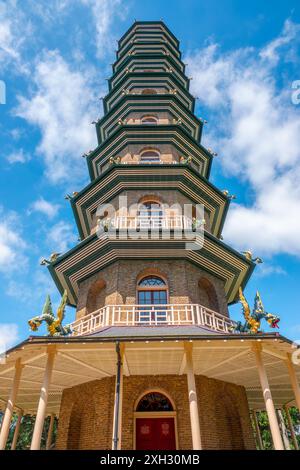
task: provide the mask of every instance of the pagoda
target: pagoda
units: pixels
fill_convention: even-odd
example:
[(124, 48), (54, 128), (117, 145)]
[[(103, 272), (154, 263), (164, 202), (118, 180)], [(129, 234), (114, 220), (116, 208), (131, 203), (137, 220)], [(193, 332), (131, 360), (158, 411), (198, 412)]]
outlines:
[(195, 100), (189, 91), (190, 79), (186, 76), (177, 39), (162, 21), (141, 22), (136, 21), (119, 41), (112, 76), (108, 81), (108, 93), (103, 99), (104, 115), (95, 124), (98, 142), (96, 148), (85, 155), (91, 182), (80, 191), (69, 197), (80, 237), (79, 243), (65, 254), (53, 255), (46, 263), (59, 291), (76, 310), (76, 317), (64, 334), (45, 336), (34, 335), (8, 352), (5, 363), (0, 366), (0, 395), (5, 411), (0, 438), (0, 448), (5, 448), (10, 420), (14, 412), (36, 415), (31, 448), (39, 450), (45, 417), (59, 418), (55, 449), (142, 449), (147, 450), (254, 449), (262, 446), (256, 412), (266, 408), (275, 449), (284, 449), (283, 425), (275, 411), (296, 404), (300, 409), (299, 370), (293, 360), (293, 343), (277, 333), (236, 332), (236, 324), (229, 316), (228, 305), (237, 302), (256, 265), (249, 251), (242, 255), (222, 241), (222, 231), (231, 198), (228, 191), (221, 191), (209, 181), (214, 152), (200, 144), (204, 121), (195, 115)]

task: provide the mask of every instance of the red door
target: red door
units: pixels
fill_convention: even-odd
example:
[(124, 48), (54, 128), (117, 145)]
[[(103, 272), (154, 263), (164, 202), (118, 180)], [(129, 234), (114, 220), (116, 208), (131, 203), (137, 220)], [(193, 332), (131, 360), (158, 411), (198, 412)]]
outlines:
[(136, 418), (136, 450), (176, 450), (175, 430), (174, 418)]

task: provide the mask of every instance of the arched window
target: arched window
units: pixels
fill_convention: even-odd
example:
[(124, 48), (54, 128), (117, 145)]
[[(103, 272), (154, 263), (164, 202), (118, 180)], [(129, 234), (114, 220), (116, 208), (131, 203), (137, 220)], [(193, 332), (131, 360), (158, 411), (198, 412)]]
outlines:
[(150, 150), (144, 150), (140, 155), (140, 159), (141, 163), (155, 163), (160, 162), (160, 155), (158, 151), (149, 149)]
[(139, 204), (138, 212), (138, 216), (140, 217), (155, 218), (161, 218), (163, 215), (163, 211), (161, 206), (159, 202), (149, 200)]
[(141, 123), (144, 124), (149, 124), (151, 125), (156, 124), (158, 123), (158, 119), (154, 116), (143, 116), (141, 119)]
[(169, 399), (163, 394), (159, 392), (153, 392), (148, 393), (142, 397), (137, 406), (135, 411), (142, 412), (152, 412), (169, 411), (173, 411), (173, 407)]
[(155, 89), (151, 89), (147, 88), (149, 89), (143, 89), (141, 94), (146, 95), (150, 95), (157, 94), (157, 91)]
[(137, 216), (138, 216), (138, 222), (139, 228), (147, 228), (145, 229), (154, 228), (161, 228), (163, 224), (163, 211), (161, 206), (159, 202), (149, 200), (139, 205)]
[(158, 276), (151, 275), (143, 278), (139, 281), (137, 288), (137, 300), (139, 305), (163, 305), (167, 304), (168, 298), (168, 289), (166, 283), (162, 278)]
[(166, 285), (164, 280), (159, 277), (155, 276), (148, 276), (144, 278), (139, 282), (139, 286), (145, 287), (149, 287), (164, 286)]

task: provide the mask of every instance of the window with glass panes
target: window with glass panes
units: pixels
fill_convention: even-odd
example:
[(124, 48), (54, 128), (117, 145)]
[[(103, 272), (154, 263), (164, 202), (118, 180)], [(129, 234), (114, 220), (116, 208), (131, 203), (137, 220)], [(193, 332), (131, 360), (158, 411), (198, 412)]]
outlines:
[(163, 279), (155, 276), (151, 276), (144, 278), (139, 282), (138, 287), (138, 304), (143, 305), (154, 305), (167, 304), (167, 288), (166, 284)]

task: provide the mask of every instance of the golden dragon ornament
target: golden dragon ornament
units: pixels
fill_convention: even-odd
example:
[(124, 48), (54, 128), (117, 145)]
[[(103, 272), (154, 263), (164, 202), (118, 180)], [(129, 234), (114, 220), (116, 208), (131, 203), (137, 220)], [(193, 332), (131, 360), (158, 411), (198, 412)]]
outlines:
[(254, 301), (254, 306), (252, 312), (250, 311), (250, 307), (244, 295), (241, 286), (239, 289), (239, 299), (243, 309), (243, 314), (245, 319), (244, 323), (238, 321), (233, 329), (233, 331), (241, 333), (251, 333), (255, 334), (261, 332), (260, 328), (262, 319), (266, 320), (271, 328), (278, 328), (278, 324), (281, 318), (268, 312), (264, 308), (261, 297), (257, 290), (256, 295)]
[(47, 295), (45, 303), (42, 312), (41, 316), (36, 316), (27, 321), (32, 331), (37, 331), (41, 324), (44, 322), (47, 324), (47, 328), (49, 336), (66, 336), (72, 333), (71, 327), (67, 325), (65, 326), (62, 325), (65, 315), (65, 309), (67, 302), (67, 291), (65, 290), (63, 294), (62, 298), (55, 317), (52, 309), (52, 305), (51, 300), (49, 295)]

